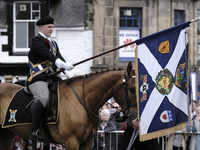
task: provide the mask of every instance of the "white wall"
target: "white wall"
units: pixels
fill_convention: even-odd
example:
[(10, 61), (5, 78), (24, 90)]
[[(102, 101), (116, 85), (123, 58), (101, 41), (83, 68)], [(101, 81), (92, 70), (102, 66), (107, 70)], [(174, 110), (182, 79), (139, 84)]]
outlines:
[[(93, 31), (89, 30), (86, 31), (82, 28), (61, 28), (55, 27), (52, 35), (52, 39), (56, 41), (58, 44), (61, 53), (67, 62), (69, 62), (73, 64), (93, 56)], [(8, 52), (2, 52), (2, 44), (7, 44), (7, 36), (1, 36), (0, 34), (0, 63), (27, 63), (28, 61), (28, 57), (26, 56), (10, 56), (9, 57)], [(90, 68), (93, 64), (93, 59), (82, 64), (76, 66), (72, 71), (74, 75), (81, 75), (86, 74), (91, 72)], [(4, 77), (2, 76), (0, 77), (3, 83), (4, 80), (2, 78)], [(0, 31), (2, 32), (1, 28)], [(7, 30), (3, 31), (6, 32), (6, 31)]]
[[(1, 36), (0, 34), (0, 63), (26, 63), (28, 61), (27, 57), (23, 56), (9, 56), (9, 53), (7, 52), (2, 52), (2, 45), (4, 45), (8, 44), (8, 36)], [(0, 29), (0, 32), (7, 32), (7, 30), (5, 29)]]
[[(90, 30), (86, 31), (82, 29), (84, 28), (69, 28), (65, 29), (61, 28), (54, 28), (54, 32), (52, 35), (52, 39), (56, 41), (58, 43), (60, 51), (67, 63), (68, 62), (69, 62), (73, 64), (81, 61), (88, 58), (93, 56), (93, 31)], [(74, 75), (82, 75), (91, 72), (91, 70), (90, 68), (93, 64), (93, 60), (91, 60), (76, 66), (72, 71)]]

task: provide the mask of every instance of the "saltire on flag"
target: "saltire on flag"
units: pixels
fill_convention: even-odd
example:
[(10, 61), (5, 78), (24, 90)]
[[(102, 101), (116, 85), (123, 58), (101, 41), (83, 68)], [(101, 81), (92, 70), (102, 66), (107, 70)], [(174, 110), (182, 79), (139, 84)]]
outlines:
[(188, 121), (189, 103), (190, 94), (189, 89), (189, 80), (186, 78), (189, 77), (189, 53), (188, 30), (190, 22), (187, 22), (173, 27), (142, 38), (135, 41), (137, 45), (136, 52), (136, 67), (137, 97), (138, 109), (139, 127), (140, 141), (143, 141), (154, 138), (171, 134), (181, 129), (186, 126), (186, 122)]

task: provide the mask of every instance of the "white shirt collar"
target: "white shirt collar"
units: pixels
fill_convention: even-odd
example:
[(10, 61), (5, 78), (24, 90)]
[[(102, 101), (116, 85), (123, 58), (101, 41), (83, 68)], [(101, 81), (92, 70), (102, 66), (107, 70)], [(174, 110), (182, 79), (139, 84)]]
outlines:
[(46, 38), (50, 41), (52, 40), (50, 38), (45, 36), (42, 32), (39, 31), (39, 33), (42, 37)]

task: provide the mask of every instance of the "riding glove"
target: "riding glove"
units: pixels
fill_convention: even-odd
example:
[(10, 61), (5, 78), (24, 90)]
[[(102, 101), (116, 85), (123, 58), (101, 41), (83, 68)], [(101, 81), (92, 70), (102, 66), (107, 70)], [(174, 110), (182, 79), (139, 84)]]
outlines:
[(59, 68), (63, 68), (68, 71), (73, 69), (74, 67), (72, 64), (68, 63), (66, 63), (59, 58), (57, 58), (55, 62), (55, 65)]
[(70, 79), (73, 78), (73, 73), (69, 71), (65, 70), (64, 69), (65, 76), (66, 74), (66, 79)]

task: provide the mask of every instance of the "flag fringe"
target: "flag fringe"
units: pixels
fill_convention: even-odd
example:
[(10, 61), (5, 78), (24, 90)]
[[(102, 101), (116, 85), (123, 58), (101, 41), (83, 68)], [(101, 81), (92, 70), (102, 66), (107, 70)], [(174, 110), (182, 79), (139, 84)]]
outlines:
[(167, 136), (167, 135), (175, 133), (177, 131), (181, 131), (179, 130), (185, 129), (187, 123), (185, 122), (183, 123), (182, 123), (176, 126), (169, 128), (154, 132), (142, 135), (140, 135), (140, 141), (144, 141), (156, 138), (158, 137)]
[[(191, 28), (188, 28), (187, 31), (188, 35), (187, 33), (188, 37), (188, 65), (187, 63), (188, 67), (187, 65), (188, 70), (187, 73), (187, 93), (189, 93), (189, 89), (190, 91), (189, 86), (189, 82), (190, 80), (188, 80), (189, 79), (190, 79), (190, 58), (191, 53), (190, 38), (190, 30), (189, 29)], [(188, 107), (188, 114), (190, 126), (192, 126), (191, 118), (190, 111), (190, 107)], [(191, 94), (188, 94), (188, 102), (188, 106), (190, 106), (190, 99), (189, 95)]]
[[(134, 65), (138, 67), (134, 68), (137, 70), (135, 70), (136, 76), (136, 82), (135, 80), (137, 87), (139, 85), (139, 79), (138, 64), (138, 46), (136, 46), (135, 51), (135, 59), (136, 57), (135, 62), (136, 64)], [(139, 110), (139, 87), (136, 88), (136, 94), (137, 106), (138, 120), (140, 123), (140, 117), (139, 113), (140, 115)], [(139, 126), (139, 135), (141, 135), (140, 124)]]

